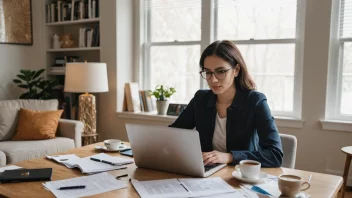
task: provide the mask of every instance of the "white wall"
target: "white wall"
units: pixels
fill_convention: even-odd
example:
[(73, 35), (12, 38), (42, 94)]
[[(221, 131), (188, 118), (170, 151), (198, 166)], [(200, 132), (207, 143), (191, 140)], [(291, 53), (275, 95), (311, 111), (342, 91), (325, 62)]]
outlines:
[(43, 44), (42, 40), (43, 36), (42, 11), (42, 0), (32, 0), (32, 17), (33, 39), (33, 46), (0, 44), (0, 100), (9, 99), (15, 99), (20, 96), (21, 90), (15, 86), (12, 81), (16, 76), (19, 73), (20, 69), (34, 69), (45, 68), (44, 62), (43, 51)]
[(101, 44), (102, 48), (101, 55), (101, 61), (107, 63), (109, 86), (109, 92), (107, 93), (100, 94), (100, 109), (98, 109), (98, 127), (100, 135), (100, 140), (108, 138), (117, 138), (124, 139), (120, 137), (125, 126), (117, 118), (116, 111), (121, 111), (124, 94), (124, 83), (129, 82), (133, 80), (133, 48), (134, 44), (133, 37), (134, 32), (133, 29), (133, 5), (134, 1), (128, 0), (106, 0), (100, 1), (101, 11)]

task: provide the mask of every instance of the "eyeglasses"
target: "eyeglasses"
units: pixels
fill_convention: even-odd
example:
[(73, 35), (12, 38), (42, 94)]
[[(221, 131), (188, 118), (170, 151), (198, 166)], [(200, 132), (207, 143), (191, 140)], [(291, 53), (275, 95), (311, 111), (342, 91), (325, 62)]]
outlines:
[(226, 72), (227, 72), (232, 69), (233, 69), (232, 67), (226, 70), (217, 70), (213, 72), (207, 71), (201, 71), (199, 72), (202, 77), (207, 80), (211, 79), (212, 75), (214, 74), (217, 79), (220, 80), (224, 79), (226, 76)]

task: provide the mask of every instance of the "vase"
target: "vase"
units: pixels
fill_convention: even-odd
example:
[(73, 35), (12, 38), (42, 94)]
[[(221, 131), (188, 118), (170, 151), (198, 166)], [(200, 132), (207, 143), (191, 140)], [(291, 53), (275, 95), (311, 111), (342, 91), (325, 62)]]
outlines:
[(157, 113), (159, 115), (166, 115), (166, 113), (169, 103), (169, 101), (167, 100), (161, 101), (163, 100), (158, 100), (156, 101)]

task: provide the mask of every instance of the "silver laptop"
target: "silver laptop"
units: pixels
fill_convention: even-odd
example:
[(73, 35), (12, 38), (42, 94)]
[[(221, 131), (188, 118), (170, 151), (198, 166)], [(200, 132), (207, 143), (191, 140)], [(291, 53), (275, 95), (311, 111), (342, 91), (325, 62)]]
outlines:
[(198, 132), (194, 130), (183, 129), (159, 126), (132, 124), (126, 124), (127, 133), (132, 150), (136, 166), (143, 168), (146, 168), (187, 175), (198, 177), (207, 177), (226, 166), (226, 164), (213, 164), (215, 165), (205, 167), (203, 163), (201, 147)]

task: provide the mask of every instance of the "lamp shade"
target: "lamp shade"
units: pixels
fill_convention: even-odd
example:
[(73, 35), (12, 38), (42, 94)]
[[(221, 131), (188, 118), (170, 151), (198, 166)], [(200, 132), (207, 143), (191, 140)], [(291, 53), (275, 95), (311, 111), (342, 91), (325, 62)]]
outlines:
[(80, 63), (77, 62), (73, 63), (66, 63), (65, 81), (65, 85), (64, 90), (66, 92), (89, 92), (91, 93), (106, 92), (108, 91), (107, 68), (105, 63)]

